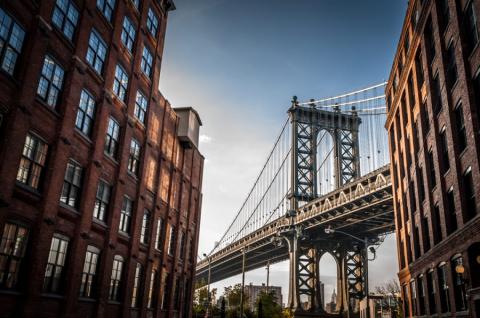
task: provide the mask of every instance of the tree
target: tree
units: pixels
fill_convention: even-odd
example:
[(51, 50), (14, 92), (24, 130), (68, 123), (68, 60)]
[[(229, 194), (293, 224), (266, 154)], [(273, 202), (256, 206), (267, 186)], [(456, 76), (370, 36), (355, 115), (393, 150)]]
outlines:
[(256, 303), (258, 309), (257, 316), (259, 318), (283, 318), (281, 306), (277, 303), (276, 294), (272, 291), (269, 292), (263, 291), (259, 293)]
[[(240, 306), (241, 300), (242, 288), (241, 284), (237, 284), (229, 287), (225, 287), (224, 292), (224, 296), (228, 305), (227, 316), (229, 318), (240, 318)], [(253, 316), (248, 307), (248, 296), (243, 292), (243, 300), (244, 314), (247, 318)]]
[(393, 279), (380, 286), (376, 286), (375, 289), (376, 293), (382, 295), (383, 298), (380, 304), (384, 310), (390, 311), (393, 317), (403, 317), (403, 309), (400, 297), (400, 286), (397, 280)]

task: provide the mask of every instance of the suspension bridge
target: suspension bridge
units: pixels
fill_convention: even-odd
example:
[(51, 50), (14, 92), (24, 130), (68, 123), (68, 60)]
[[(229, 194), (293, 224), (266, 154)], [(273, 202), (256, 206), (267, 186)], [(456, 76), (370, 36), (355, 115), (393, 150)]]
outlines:
[(297, 317), (326, 316), (322, 304), (319, 263), (323, 254), (330, 253), (337, 262), (337, 316), (355, 317), (360, 315), (360, 301), (365, 299), (368, 288), (368, 250), (374, 250), (383, 240), (385, 235), (394, 231), (393, 199), (389, 165), (388, 139), (384, 124), (386, 119), (385, 90), (386, 82), (337, 96), (301, 102), (294, 96), (286, 119), (258, 176), (233, 220), (207, 257), (197, 263), (196, 281), (214, 282), (280, 261), (289, 260), (289, 295), (287, 305)]

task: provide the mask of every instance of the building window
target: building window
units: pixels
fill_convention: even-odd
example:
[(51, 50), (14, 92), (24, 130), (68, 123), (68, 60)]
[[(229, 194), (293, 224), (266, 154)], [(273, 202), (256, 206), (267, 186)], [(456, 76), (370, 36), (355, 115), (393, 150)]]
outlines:
[[(137, 91), (136, 101), (134, 110), (134, 114), (137, 119), (142, 123), (144, 124), (147, 110), (148, 104), (146, 97), (139, 91)], [(143, 59), (142, 62), (143, 64)]]
[(449, 87), (450, 90), (456, 82), (458, 77), (457, 70), (455, 55), (455, 47), (452, 41), (447, 49), (446, 56), (446, 73), (447, 83)]
[(142, 55), (141, 64), (141, 68), (143, 73), (149, 78), (151, 78), (152, 72), (153, 60), (153, 56), (146, 46), (144, 46)]
[(450, 305), (449, 292), (448, 290), (449, 288), (447, 280), (446, 270), (446, 266), (445, 264), (438, 266), (438, 281), (440, 298), (441, 312), (443, 313), (450, 312)]
[(97, 267), (99, 260), (100, 254), (100, 250), (93, 246), (88, 246), (87, 248), (82, 276), (80, 288), (80, 297), (93, 298), (95, 295), (96, 273)]
[(463, 152), (463, 151), (467, 146), (467, 140), (466, 129), (465, 125), (463, 112), (461, 103), (460, 102), (454, 110), (454, 114), (456, 133), (458, 140), (458, 149), (459, 153)]
[(442, 173), (445, 174), (450, 168), (449, 160), (448, 147), (448, 140), (446, 134), (446, 127), (444, 126), (441, 131), (440, 134), (440, 141), (442, 170), (443, 170)]
[(13, 75), (18, 57), (20, 55), (25, 35), (25, 32), (20, 25), (15, 22), (10, 15), (0, 8), (0, 61), (2, 70), (6, 72), (11, 75)]
[(100, 180), (97, 187), (97, 191), (96, 196), (94, 209), (93, 213), (93, 217), (101, 221), (105, 221), (108, 209), (110, 198), (111, 187), (105, 182), (101, 180)]
[(471, 167), (469, 167), (464, 174), (462, 179), (463, 187), (463, 197), (465, 204), (466, 209), (465, 214), (467, 221), (473, 218), (476, 214), (476, 206), (475, 193), (472, 175)]
[(131, 307), (136, 308), (140, 306), (141, 300), (142, 281), (143, 273), (143, 268), (142, 264), (138, 263), (136, 264), (134, 282), (132, 296)]
[(418, 190), (420, 201), (421, 202), (423, 202), (425, 199), (425, 191), (423, 175), (423, 169), (422, 167), (418, 167), (417, 170), (417, 176)]
[(122, 31), (121, 36), (121, 40), (124, 45), (128, 50), (128, 51), (132, 52), (136, 34), (135, 27), (134, 25), (128, 17), (125, 17), (123, 23)]
[(434, 205), (433, 210), (432, 223), (433, 221), (433, 228), (434, 244), (438, 244), (442, 239), (441, 219), (440, 216), (440, 209), (438, 203)]
[(415, 104), (415, 96), (413, 79), (413, 75), (414, 74), (410, 73), (408, 79), (408, 87), (409, 105), (409, 109), (413, 109), (413, 108)]
[(85, 136), (90, 136), (93, 124), (95, 112), (95, 100), (91, 94), (87, 90), (83, 89), (80, 96), (79, 106), (78, 108), (76, 120), (76, 128), (80, 130)]
[(63, 82), (64, 75), (64, 71), (62, 67), (57, 63), (48, 55), (45, 57), (37, 92), (37, 94), (41, 100), (54, 109), (57, 105), (58, 101)]
[(53, 13), (52, 20), (53, 24), (60, 30), (61, 30), (66, 37), (71, 41), (72, 41), (79, 15), (79, 13), (72, 0), (57, 0), (55, 6)]
[(417, 79), (417, 84), (419, 89), (421, 88), (424, 82), (424, 73), (422, 60), (422, 56), (421, 51), (419, 51), (416, 56), (415, 60), (415, 64)]
[(173, 256), (175, 255), (175, 253), (176, 241), (175, 243), (176, 237), (175, 232), (175, 228), (172, 224), (170, 227), (170, 233), (168, 247), (168, 255)]
[(27, 242), (27, 238), (28, 232), (26, 228), (19, 225), (7, 222), (4, 226), (3, 232), (0, 244), (0, 288), (13, 289), (17, 287), (19, 273), (24, 255)]
[(447, 223), (447, 230), (448, 234), (450, 234), (454, 232), (457, 228), (457, 222), (456, 215), (455, 202), (453, 188), (452, 186), (448, 191), (447, 194), (447, 215), (446, 219), (448, 220)]
[(146, 211), (145, 209), (142, 221), (141, 233), (140, 236), (140, 242), (144, 244), (148, 244), (149, 240), (150, 228), (150, 213), (147, 209)]
[(161, 247), (162, 242), (161, 238), (163, 233), (164, 224), (163, 219), (159, 218), (157, 221), (157, 228), (155, 242), (155, 248), (160, 251), (162, 250), (162, 245)]
[(425, 215), (422, 219), (422, 226), (423, 244), (423, 253), (426, 253), (430, 248), (430, 241), (429, 228), (429, 224), (428, 217), (425, 217)]
[(413, 242), (414, 246), (414, 251), (415, 259), (418, 259), (420, 256), (420, 244), (419, 239), (420, 241), (419, 229), (417, 225), (415, 225), (414, 228)]
[(431, 64), (436, 55), (435, 42), (433, 31), (432, 21), (430, 17), (425, 28), (425, 40), (426, 44), (425, 45), (427, 48), (427, 54), (429, 61), (430, 65)]
[(432, 270), (427, 273), (427, 286), (428, 292), (429, 310), (429, 314), (431, 315), (436, 313), (437, 312), (436, 307), (436, 292), (434, 282), (434, 274), (433, 270)]
[(71, 160), (67, 164), (61, 196), (60, 201), (65, 204), (77, 209), (78, 207), (80, 195), (82, 184), (82, 167), (77, 163)]
[(431, 94), (432, 104), (433, 113), (434, 115), (438, 115), (442, 109), (442, 105), (441, 92), (439, 77), (438, 72), (433, 79), (432, 84), (432, 90)]
[(129, 198), (126, 196), (124, 196), (120, 217), (119, 230), (122, 232), (126, 233), (130, 233), (130, 227), (132, 214), (133, 206), (133, 201)]
[[(169, 273), (164, 271), (162, 276), (161, 279), (162, 290), (165, 291), (170, 289), (167, 288), (169, 288), (171, 284), (169, 282)], [(167, 292), (163, 292), (162, 294), (161, 303), (161, 308), (164, 310), (166, 310), (168, 305), (168, 300), (167, 296), (168, 294)]]
[(44, 171), (48, 147), (46, 143), (36, 136), (28, 132), (24, 145), (16, 179), (19, 182), (35, 189), (39, 189), (39, 185)]
[(120, 290), (122, 274), (124, 259), (119, 255), (115, 255), (113, 262), (109, 291), (109, 295), (108, 299), (114, 301), (119, 301), (120, 299)]
[(433, 191), (436, 186), (435, 167), (434, 163), (434, 159), (433, 150), (431, 149), (428, 154), (429, 171), (431, 190)]
[(115, 5), (115, 0), (97, 0), (97, 7), (103, 14), (108, 21), (111, 22), (113, 12)]
[(125, 102), (125, 98), (129, 80), (126, 71), (119, 65), (117, 65), (115, 71), (115, 76), (113, 86), (113, 91), (118, 98), (122, 101)]
[(464, 24), (464, 32), (466, 37), (467, 47), (467, 53), (470, 54), (477, 44), (479, 39), (477, 25), (477, 17), (476, 15), (473, 1), (470, 1), (467, 7), (465, 12), (463, 26)]
[(185, 254), (186, 237), (185, 232), (180, 232), (180, 249), (179, 258), (180, 260), (184, 260), (185, 256), (184, 254)]
[(419, 304), (419, 309), (418, 311), (421, 316), (425, 315), (426, 311), (425, 304), (425, 290), (423, 280), (423, 275), (420, 275), (417, 279), (418, 294)]
[(106, 57), (107, 50), (107, 46), (105, 42), (101, 38), (98, 32), (91, 30), (86, 57), (87, 62), (94, 68), (96, 72), (100, 75), (102, 74), (103, 67)]
[(158, 19), (157, 17), (151, 8), (149, 8), (147, 16), (147, 20), (146, 22), (147, 28), (151, 34), (155, 37), (157, 36), (158, 28)]
[(59, 293), (61, 290), (61, 284), (63, 277), (63, 272), (69, 241), (64, 235), (54, 234), (53, 238), (52, 238), (50, 250), (46, 268), (45, 273), (43, 291), (49, 293)]
[(147, 308), (153, 308), (154, 304), (154, 295), (158, 294), (154, 292), (155, 287), (157, 278), (157, 271), (154, 269), (152, 269), (150, 280), (149, 288), (148, 291), (147, 304)]
[(463, 260), (460, 255), (452, 260), (451, 264), (453, 276), (453, 283), (454, 287), (455, 301), (456, 311), (458, 312), (467, 310), (467, 305), (468, 303), (466, 297), (466, 284), (464, 276), (464, 271), (465, 269), (463, 264)]
[(135, 175), (139, 174), (138, 173), (138, 169), (140, 162), (140, 154), (141, 150), (140, 143), (136, 140), (132, 138), (132, 140), (130, 143), (130, 153), (128, 157), (128, 171), (129, 171)]
[(104, 150), (106, 154), (113, 158), (116, 158), (118, 150), (119, 144), (119, 139), (120, 127), (117, 121), (111, 117), (109, 119), (105, 143), (105, 148)]

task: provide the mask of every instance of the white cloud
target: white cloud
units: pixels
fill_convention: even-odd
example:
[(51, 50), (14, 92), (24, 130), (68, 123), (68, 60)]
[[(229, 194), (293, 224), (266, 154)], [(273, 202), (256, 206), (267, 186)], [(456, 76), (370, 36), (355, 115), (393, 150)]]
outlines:
[(200, 135), (199, 139), (200, 143), (203, 143), (208, 144), (212, 142), (212, 137), (211, 137), (207, 135), (202, 135), (204, 134)]

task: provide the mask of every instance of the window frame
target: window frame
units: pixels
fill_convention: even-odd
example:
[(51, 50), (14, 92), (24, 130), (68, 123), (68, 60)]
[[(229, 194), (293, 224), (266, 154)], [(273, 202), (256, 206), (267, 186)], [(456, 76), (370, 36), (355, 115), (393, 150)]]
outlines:
[(136, 27), (135, 25), (130, 18), (126, 15), (122, 23), (122, 30), (120, 38), (123, 45), (130, 53), (133, 53), (133, 50), (136, 39)]
[(159, 23), (159, 19), (157, 15), (154, 10), (150, 7), (149, 8), (147, 12), (146, 26), (150, 34), (156, 39), (157, 35), (158, 35)]
[(110, 116), (108, 122), (105, 138), (104, 153), (115, 160), (118, 156), (120, 144), (120, 133), (121, 127), (118, 121), (112, 116)]
[(93, 213), (93, 218), (94, 218), (105, 223), (108, 216), (108, 210), (109, 210), (112, 187), (109, 183), (104, 180), (100, 179), (98, 182)]
[[(46, 54), (44, 58), (36, 92), (37, 98), (52, 109), (56, 109), (58, 105), (61, 98), (65, 76), (65, 70), (58, 61), (49, 54)], [(45, 73), (50, 73), (47, 69), (48, 67), (47, 63), (52, 63), (51, 75)], [(60, 77), (60, 80), (55, 83), (55, 77)], [(52, 97), (52, 90), (54, 95)], [(56, 72), (59, 71), (59, 74)]]
[[(79, 292), (81, 298), (93, 298), (96, 296), (95, 289), (97, 282), (97, 271), (100, 260), (101, 254), (101, 250), (96, 247), (92, 245), (88, 245), (85, 253), (84, 266), (83, 266)], [(88, 255), (90, 255), (90, 259), (87, 260)], [(95, 261), (93, 261), (95, 255)]]
[[(24, 185), (37, 191), (43, 187), (41, 187), (47, 163), (49, 146), (45, 140), (33, 132), (29, 131), (26, 135), (21, 157), (17, 171), (16, 181)], [(28, 155), (27, 142), (30, 138), (32, 140), (31, 147), (31, 156)], [(29, 163), (27, 168), (24, 163)]]
[[(54, 233), (52, 237), (47, 264), (45, 270), (43, 289), (44, 292), (58, 294), (62, 291), (63, 287), (63, 282), (65, 273), (64, 269), (66, 260), (68, 256), (68, 250), (70, 239), (63, 235), (58, 233)], [(54, 277), (58, 269), (59, 275), (57, 285), (55, 285), (55, 279)], [(52, 276), (48, 277), (47, 273), (51, 272)], [(57, 244), (55, 244), (55, 240), (59, 240)], [(57, 250), (54, 250), (56, 245)], [(49, 267), (51, 268), (49, 271)]]
[(141, 156), (142, 147), (140, 143), (137, 139), (133, 138), (132, 137), (130, 144), (128, 161), (127, 166), (128, 171), (133, 174), (133, 175), (138, 176), (140, 166)]
[(90, 34), (88, 41), (87, 50), (86, 54), (85, 59), (87, 63), (98, 75), (102, 76), (106, 59), (107, 59), (108, 47), (106, 43), (103, 39), (98, 31), (94, 28), (92, 28)]
[[(84, 169), (79, 163), (72, 159), (69, 159), (66, 166), (64, 180), (60, 197), (60, 202), (65, 205), (78, 210), (80, 198), (82, 194)], [(72, 176), (72, 180), (67, 180), (69, 172), (69, 167), (73, 167)], [(67, 193), (66, 200), (63, 200), (65, 190)], [(73, 205), (69, 203), (73, 198)], [(75, 178), (79, 181), (75, 184)], [(72, 195), (72, 189), (74, 190)], [(64, 188), (67, 186), (67, 189)]]
[[(4, 72), (10, 76), (14, 76), (17, 66), (17, 62), (22, 50), (25, 39), (26, 33), (25, 29), (22, 25), (18, 23), (16, 19), (5, 10), (0, 7), (0, 18), (2, 13), (10, 20), (7, 29), (7, 38), (0, 38), (4, 41), (5, 45), (0, 49), (0, 69)], [(15, 54), (14, 58), (9, 60), (10, 64), (6, 67), (6, 59), (7, 53), (9, 50)], [(17, 40), (15, 43), (11, 43), (12, 41), (12, 37), (17, 31), (21, 32), (16, 36)], [(0, 27), (2, 27), (1, 23)]]
[(125, 260), (122, 256), (118, 254), (114, 256), (112, 266), (112, 270), (110, 278), (109, 290), (108, 299), (109, 301), (120, 302), (121, 298), (122, 279), (124, 266), (125, 264)]
[[(133, 212), (134, 202), (131, 198), (126, 195), (124, 195), (122, 203), (122, 207), (120, 213), (119, 228), (119, 232), (124, 233), (130, 235), (131, 220)], [(131, 207), (128, 210), (127, 207)]]
[(126, 102), (126, 99), (128, 90), (129, 80), (129, 76), (127, 72), (124, 67), (117, 63), (116, 66), (114, 74), (114, 78), (112, 90), (115, 95), (118, 99), (124, 103)]
[[(17, 289), (19, 284), (19, 275), (22, 270), (23, 266), (22, 262), (24, 258), (28, 242), (29, 234), (29, 228), (21, 224), (11, 220), (7, 220), (3, 227), (2, 235), (0, 238), (0, 260), (4, 259), (5, 266), (0, 273), (0, 288), (4, 289), (13, 290)], [(12, 227), (14, 232), (12, 237), (11, 235), (11, 229), (7, 229), (7, 227)], [(13, 239), (14, 244), (8, 244), (7, 242)], [(20, 230), (23, 232), (23, 236), (19, 236)], [(12, 261), (16, 265), (12, 267)]]
[[(80, 12), (77, 7), (74, 1), (70, 0), (56, 0), (55, 3), (54, 8), (52, 12), (52, 23), (71, 43), (75, 35), (79, 17), (80, 17)], [(66, 3), (66, 11), (57, 3), (62, 2)], [(72, 21), (71, 9), (76, 13), (75, 20), (76, 21)], [(60, 16), (61, 21), (57, 21), (55, 17), (57, 12), (57, 17)], [(66, 32), (66, 29), (71, 31), (71, 34)], [(68, 29), (68, 27), (72, 29)]]
[(85, 88), (81, 91), (78, 105), (77, 114), (75, 124), (76, 129), (82, 133), (82, 134), (90, 139), (92, 132), (95, 120), (96, 106), (96, 98)]
[(149, 79), (151, 79), (153, 74), (154, 55), (152, 53), (150, 49), (145, 45), (144, 46), (142, 51), (141, 62), (141, 69), (143, 74)]

